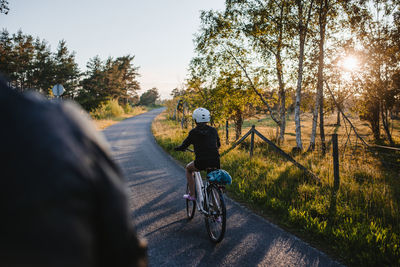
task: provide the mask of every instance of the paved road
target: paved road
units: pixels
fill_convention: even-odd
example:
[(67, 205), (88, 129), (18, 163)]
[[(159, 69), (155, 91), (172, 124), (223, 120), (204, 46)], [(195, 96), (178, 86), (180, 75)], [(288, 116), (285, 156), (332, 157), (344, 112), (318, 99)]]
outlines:
[(126, 178), (132, 216), (140, 236), (147, 238), (149, 249), (149, 266), (302, 266), (341, 266), (341, 265), (297, 238), (245, 209), (231, 200), (227, 198), (227, 231), (224, 239), (220, 244), (214, 245), (209, 241), (202, 216), (197, 213), (193, 221), (186, 221), (185, 216), (185, 203), (182, 197), (185, 190), (186, 181), (183, 168), (177, 164), (157, 145), (151, 133), (151, 121), (162, 109), (158, 109), (123, 121), (108, 128), (103, 132), (111, 145), (114, 157), (122, 168)]

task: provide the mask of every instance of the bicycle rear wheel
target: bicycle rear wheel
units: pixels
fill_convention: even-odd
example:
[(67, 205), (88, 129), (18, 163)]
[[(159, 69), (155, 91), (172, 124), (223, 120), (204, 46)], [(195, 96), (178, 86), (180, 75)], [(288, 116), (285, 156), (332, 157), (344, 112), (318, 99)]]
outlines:
[[(196, 205), (196, 201), (193, 201), (186, 199), (186, 210), (187, 218), (190, 220), (194, 217)], [(187, 183), (186, 194), (189, 194), (189, 186)]]
[(221, 242), (225, 234), (226, 226), (226, 208), (224, 199), (221, 191), (216, 185), (212, 184), (213, 185), (209, 185), (207, 189), (208, 207), (205, 207), (206, 211), (208, 211), (208, 214), (205, 218), (206, 229), (211, 240), (215, 243)]

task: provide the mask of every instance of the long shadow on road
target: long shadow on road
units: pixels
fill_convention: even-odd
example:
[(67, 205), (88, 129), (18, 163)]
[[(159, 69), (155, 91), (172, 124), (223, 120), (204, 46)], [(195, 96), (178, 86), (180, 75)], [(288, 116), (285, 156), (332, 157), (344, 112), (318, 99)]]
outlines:
[(129, 191), (129, 203), (132, 213), (132, 217), (137, 227), (139, 234), (147, 239), (150, 266), (295, 266), (340, 266), (340, 264), (298, 239), (242, 207), (231, 200), (227, 198), (227, 230), (224, 240), (218, 244), (214, 244), (209, 240), (206, 230), (203, 217), (198, 212), (191, 221), (186, 220), (185, 202), (182, 198), (186, 184), (184, 169), (175, 163), (155, 142), (150, 130), (151, 121), (162, 110), (154, 110), (148, 113), (126, 120), (108, 128), (104, 133), (111, 145), (115, 159), (121, 167), (127, 180), (126, 184)]

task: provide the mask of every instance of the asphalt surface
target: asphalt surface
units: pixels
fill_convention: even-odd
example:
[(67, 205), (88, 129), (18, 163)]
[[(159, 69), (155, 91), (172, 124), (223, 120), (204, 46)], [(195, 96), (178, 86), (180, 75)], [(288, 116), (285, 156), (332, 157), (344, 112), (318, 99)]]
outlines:
[(222, 242), (216, 245), (209, 240), (202, 215), (197, 212), (193, 220), (186, 221), (185, 202), (182, 197), (185, 191), (186, 183), (184, 168), (178, 164), (157, 145), (151, 132), (151, 122), (163, 109), (157, 109), (147, 113), (125, 120), (108, 128), (103, 132), (111, 146), (114, 158), (121, 167), (125, 175), (133, 221), (136, 225), (139, 235), (147, 239), (149, 248), (148, 253), (150, 266), (302, 266), (343, 266), (318, 250), (227, 198), (227, 228), (225, 236)]

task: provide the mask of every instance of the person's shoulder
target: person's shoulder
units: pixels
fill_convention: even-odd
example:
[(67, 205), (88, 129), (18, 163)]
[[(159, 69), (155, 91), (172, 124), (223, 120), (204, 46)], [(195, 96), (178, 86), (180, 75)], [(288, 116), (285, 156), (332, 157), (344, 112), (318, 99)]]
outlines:
[(13, 88), (7, 85), (6, 81), (0, 77), (0, 104), (3, 109), (10, 112), (18, 112), (19, 110), (30, 109), (30, 106), (42, 102), (42, 97), (36, 93), (28, 91), (27, 93), (22, 93), (18, 92), (16, 88)]
[(82, 133), (85, 137), (94, 142), (98, 145), (105, 151), (109, 152), (109, 146), (102, 134), (97, 131), (92, 120), (87, 112), (80, 107), (79, 105), (72, 101), (63, 101), (60, 105), (61, 112), (70, 120), (71, 126)]
[(210, 131), (217, 132), (217, 129), (215, 127), (208, 125), (207, 126), (207, 127)]
[(193, 128), (189, 131), (188, 135), (191, 135), (196, 133), (197, 132), (197, 128), (195, 128), (197, 127)]
[(72, 142), (76, 142), (84, 140), (89, 140), (99, 146), (104, 151), (109, 154), (110, 150), (104, 137), (95, 128), (94, 124), (86, 111), (83, 110), (79, 105), (72, 101), (68, 100), (49, 100), (42, 95), (33, 91), (32, 91), (21, 94), (17, 93), (19, 100), (19, 112), (27, 117), (23, 120), (30, 120), (41, 125), (41, 128), (46, 129), (52, 129), (47, 134), (60, 137), (61, 138), (66, 140), (77, 139)]

